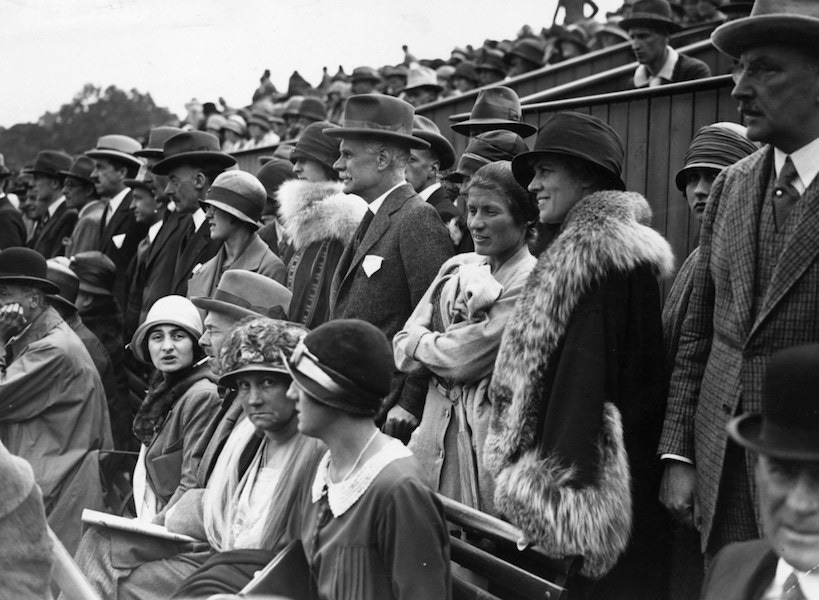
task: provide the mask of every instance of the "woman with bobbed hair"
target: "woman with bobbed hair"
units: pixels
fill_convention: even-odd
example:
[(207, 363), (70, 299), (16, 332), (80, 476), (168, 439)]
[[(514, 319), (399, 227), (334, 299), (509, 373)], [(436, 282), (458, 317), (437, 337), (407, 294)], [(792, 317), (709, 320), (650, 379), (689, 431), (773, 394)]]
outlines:
[(482, 458), (485, 466), (495, 477), (495, 507), (498, 512), (523, 530), (530, 540), (556, 556), (583, 555), (582, 575), (586, 576), (591, 598), (658, 598), (667, 595), (667, 518), (658, 501), (660, 470), (655, 454), (664, 416), (665, 401), (663, 353), (658, 276), (669, 277), (674, 259), (667, 241), (650, 227), (652, 212), (641, 195), (627, 192), (620, 176), (624, 154), (622, 142), (613, 128), (594, 117), (577, 113), (556, 113), (541, 127), (533, 151), (518, 154), (511, 163), (515, 178), (537, 197), (541, 222), (560, 226), (560, 230), (538, 259), (504, 332), (489, 391), (492, 415)]
[(429, 380), (422, 418), (410, 441), (410, 448), (425, 468), (431, 486), (442, 494), (486, 512), (493, 512), (493, 488), (491, 478), (477, 459), (481, 453), (490, 414), (490, 404), (486, 393), (503, 331), (536, 260), (526, 245), (537, 217), (537, 208), (531, 195), (514, 179), (510, 161), (500, 161), (483, 166), (475, 172), (465, 189), (468, 228), (474, 240), (475, 252), (456, 255), (445, 263), (401, 331), (392, 339), (396, 366), (404, 372), (428, 372)]

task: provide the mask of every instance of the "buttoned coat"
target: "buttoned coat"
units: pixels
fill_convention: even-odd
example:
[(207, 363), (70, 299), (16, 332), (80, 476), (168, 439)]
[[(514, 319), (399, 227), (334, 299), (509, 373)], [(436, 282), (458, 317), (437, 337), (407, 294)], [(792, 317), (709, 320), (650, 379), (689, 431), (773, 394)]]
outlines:
[(0, 250), (10, 247), (19, 246), (24, 246), (26, 239), (26, 232), (20, 211), (12, 205), (7, 196), (3, 195), (0, 198)]
[[(714, 182), (703, 220), (699, 257), (694, 271), (691, 297), (681, 332), (659, 452), (679, 455), (693, 460), (696, 466), (698, 499), (702, 518), (701, 535), (704, 548), (711, 531), (727, 443), (726, 424), (737, 413), (760, 412), (765, 367), (769, 356), (780, 349), (819, 341), (819, 223), (819, 178), (815, 178), (792, 213), (782, 252), (762, 297), (755, 298), (755, 273), (759, 247), (757, 235), (761, 212), (773, 169), (773, 148), (768, 146), (723, 171)], [(753, 459), (746, 460), (747, 476), (754, 497)]]
[(188, 215), (181, 227), (179, 252), (175, 263), (172, 280), (172, 294), (186, 296), (188, 291), (188, 283), (194, 269), (199, 265), (203, 265), (215, 256), (221, 247), (221, 242), (211, 239), (208, 224), (203, 223), (183, 248), (181, 244), (185, 231), (191, 224), (191, 219)]
[[(133, 193), (129, 190), (107, 223), (100, 222), (101, 232), (99, 240), (99, 250), (108, 256), (115, 264), (117, 271), (113, 293), (123, 310), (126, 305), (127, 270), (131, 261), (136, 254), (139, 243), (147, 234), (147, 226), (137, 222), (132, 210)], [(119, 246), (113, 241), (114, 236), (125, 234), (125, 238)]]
[(78, 210), (68, 208), (64, 201), (48, 219), (46, 223), (42, 226), (36, 237), (31, 242), (31, 247), (47, 259), (65, 254), (64, 238), (70, 238), (78, 219)]
[(765, 592), (772, 583), (775, 576), (779, 557), (771, 549), (767, 540), (756, 540), (749, 542), (732, 544), (724, 548), (715, 558), (704, 583), (701, 600), (760, 600)]
[[(443, 263), (453, 255), (452, 244), (446, 229), (435, 209), (416, 194), (410, 184), (404, 184), (391, 192), (385, 199), (372, 220), (357, 250), (353, 254), (353, 242), (346, 245), (331, 285), (330, 302), (330, 319), (355, 318), (368, 321), (383, 331), (390, 341), (401, 328), (434, 279)], [(427, 391), (427, 377), (420, 377), (403, 395), (404, 377), (397, 371), (386, 406), (392, 406), (401, 398), (402, 407), (419, 412), (419, 405)], [(366, 256), (373, 256), (375, 264), (381, 259), (380, 266), (368, 275), (363, 267)]]

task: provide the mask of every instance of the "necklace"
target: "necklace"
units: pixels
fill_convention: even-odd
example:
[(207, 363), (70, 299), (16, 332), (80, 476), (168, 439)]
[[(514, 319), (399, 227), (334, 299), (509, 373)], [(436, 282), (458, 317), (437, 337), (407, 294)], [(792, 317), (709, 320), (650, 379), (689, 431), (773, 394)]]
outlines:
[[(379, 432), (377, 428), (373, 433), (368, 439), (366, 443), (357, 457), (354, 463), (344, 476), (339, 479), (335, 484), (339, 484), (346, 480), (356, 469), (359, 465), (363, 457), (370, 445), (376, 437)], [(328, 480), (330, 479), (328, 469)]]

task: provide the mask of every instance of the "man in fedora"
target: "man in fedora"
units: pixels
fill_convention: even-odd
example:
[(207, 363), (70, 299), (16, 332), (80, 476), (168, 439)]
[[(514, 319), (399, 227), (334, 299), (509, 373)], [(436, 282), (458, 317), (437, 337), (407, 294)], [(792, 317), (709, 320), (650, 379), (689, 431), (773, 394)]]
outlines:
[(633, 82), (634, 88), (653, 87), (669, 83), (699, 79), (711, 76), (710, 68), (700, 60), (680, 54), (668, 45), (670, 35), (680, 30), (681, 26), (674, 21), (669, 0), (637, 0), (633, 5), (630, 16), (621, 21), (620, 26), (630, 35), (632, 48), (639, 65), (635, 71)]
[(435, 123), (423, 116), (415, 115), (413, 125), (413, 136), (417, 137), (428, 142), (431, 146), (426, 149), (414, 148), (410, 150), (410, 157), (406, 171), (407, 182), (413, 187), (420, 197), (433, 206), (438, 212), (444, 223), (448, 223), (453, 219), (458, 219), (461, 215), (441, 185), (439, 178), (440, 172), (451, 168), (455, 162), (455, 152), (450, 142), (443, 136)]
[(722, 171), (714, 182), (703, 218), (699, 255), (692, 277), (692, 290), (671, 379), (664, 429), (658, 452), (667, 459), (660, 497), (673, 514), (691, 513), (699, 529), (703, 549), (709, 557), (729, 542), (756, 538), (760, 534), (754, 506), (752, 466), (747, 451), (728, 440), (724, 427), (736, 413), (760, 411), (765, 363), (770, 355), (782, 348), (819, 341), (819, 327), (813, 323), (819, 312), (819, 209), (815, 159), (819, 146), (819, 63), (815, 49), (819, 46), (819, 3), (809, 0), (788, 1), (786, 13), (781, 0), (757, 0), (750, 17), (725, 23), (713, 32), (712, 43), (722, 52), (738, 60), (732, 96), (738, 101), (749, 139), (766, 144), (762, 149)]
[(0, 250), (15, 246), (21, 246), (25, 245), (26, 237), (26, 230), (19, 207), (14, 205), (6, 193), (7, 184), (11, 175), (11, 171), (5, 166), (3, 155), (0, 153)]
[(210, 186), (220, 173), (236, 164), (235, 158), (220, 151), (219, 139), (209, 133), (197, 131), (185, 131), (169, 137), (163, 145), (163, 158), (151, 167), (154, 174), (169, 177), (165, 192), (174, 203), (178, 213), (185, 216), (171, 283), (171, 293), (186, 296), (188, 287), (188, 281), (194, 269), (215, 256), (221, 243), (211, 239), (206, 216), (200, 205), (205, 199)]
[(79, 155), (72, 163), (70, 169), (62, 172), (65, 176), (63, 189), (66, 199), (66, 205), (71, 209), (78, 210), (78, 219), (73, 231), (65, 244), (65, 255), (69, 257), (76, 253), (93, 250), (98, 247), (100, 231), (100, 221), (106, 204), (99, 199), (94, 182), (90, 177), (96, 165), (92, 159), (84, 155)]
[(515, 91), (505, 86), (494, 86), (479, 91), (468, 120), (451, 125), (451, 129), (457, 133), (471, 138), (481, 133), (498, 130), (504, 130), (513, 132), (524, 138), (532, 136), (538, 129), (532, 125), (522, 121), (522, 112), (519, 98)]
[[(334, 165), (344, 185), (343, 192), (357, 194), (370, 205), (352, 241), (345, 247), (331, 286), (330, 303), (331, 318), (358, 318), (376, 325), (391, 339), (402, 326), (432, 281), (442, 263), (452, 255), (452, 243), (435, 209), (424, 201), (404, 179), (412, 148), (429, 148), (429, 143), (412, 135), (414, 109), (407, 102), (385, 95), (351, 96), (346, 105), (342, 126), (325, 130), (325, 135), (341, 138), (340, 156)], [(384, 431), (406, 440), (420, 417), (426, 384), (419, 379), (407, 378), (396, 370), (386, 406), (394, 412)]]
[(735, 442), (756, 456), (755, 475), (763, 539), (729, 545), (718, 554), (707, 577), (701, 598), (705, 600), (738, 600), (768, 598), (796, 600), (816, 597), (819, 586), (819, 447), (819, 412), (816, 405), (816, 392), (819, 382), (819, 344), (810, 344), (781, 350), (773, 355), (767, 365), (761, 411), (736, 417), (728, 425), (728, 433)]
[(407, 83), (403, 91), (403, 98), (414, 107), (418, 107), (433, 102), (437, 100), (444, 88), (438, 82), (436, 71), (432, 68), (416, 65), (409, 69), (409, 73)]
[(0, 252), (0, 399), (0, 441), (14, 454), (26, 459), (32, 466), (37, 482), (41, 489), (49, 523), (69, 551), (73, 552), (80, 535), (80, 514), (83, 508), (102, 508), (102, 498), (97, 451), (112, 448), (108, 409), (101, 380), (90, 356), (80, 340), (47, 301), (46, 295), (59, 293), (58, 287), (48, 280), (46, 260), (38, 253), (28, 248), (11, 248)]
[(510, 78), (544, 67), (546, 48), (542, 41), (536, 38), (522, 38), (515, 41), (512, 45), (511, 49), (504, 55), (504, 62), (509, 66), (507, 74)]
[(33, 166), (29, 171), (33, 177), (33, 186), (36, 191), (36, 214), (39, 222), (29, 246), (47, 258), (63, 255), (65, 250), (63, 240), (71, 235), (77, 221), (78, 211), (68, 207), (63, 192), (64, 171), (69, 169), (72, 163), (71, 157), (62, 151), (44, 150), (39, 152)]
[(351, 91), (353, 95), (377, 93), (378, 91), (377, 87), (381, 82), (381, 78), (376, 70), (368, 66), (355, 67), (349, 79), (351, 86)]
[(479, 52), (476, 66), (476, 70), (481, 86), (487, 86), (498, 83), (506, 79), (507, 66), (504, 62), (504, 54), (500, 49), (483, 47)]
[(136, 253), (138, 245), (147, 232), (147, 227), (137, 222), (132, 211), (132, 193), (124, 183), (125, 179), (135, 177), (143, 161), (132, 154), (141, 148), (141, 144), (133, 138), (123, 135), (111, 134), (100, 137), (95, 148), (84, 153), (95, 161), (95, 167), (91, 175), (99, 195), (106, 203), (100, 222), (100, 233), (97, 249), (107, 255), (115, 264), (117, 271), (114, 289), (114, 296), (122, 308), (126, 305), (127, 268)]

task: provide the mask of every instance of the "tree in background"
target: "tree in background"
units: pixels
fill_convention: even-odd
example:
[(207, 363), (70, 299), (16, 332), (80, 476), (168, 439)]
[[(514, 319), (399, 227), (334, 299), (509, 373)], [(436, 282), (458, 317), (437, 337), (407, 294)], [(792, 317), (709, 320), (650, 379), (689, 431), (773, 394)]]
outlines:
[(135, 89), (126, 92), (112, 85), (104, 89), (87, 83), (70, 103), (65, 104), (55, 113), (47, 112), (34, 123), (17, 124), (7, 129), (0, 127), (0, 153), (4, 154), (8, 166), (15, 170), (33, 161), (38, 151), (44, 149), (61, 149), (73, 155), (79, 154), (94, 147), (98, 138), (104, 134), (117, 133), (143, 138), (152, 127), (178, 122), (178, 118), (166, 108), (157, 106), (149, 93), (142, 93)]

